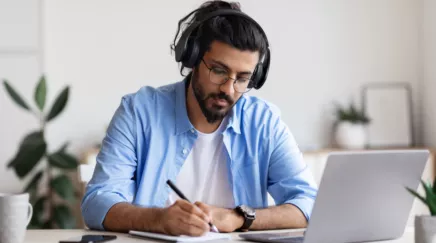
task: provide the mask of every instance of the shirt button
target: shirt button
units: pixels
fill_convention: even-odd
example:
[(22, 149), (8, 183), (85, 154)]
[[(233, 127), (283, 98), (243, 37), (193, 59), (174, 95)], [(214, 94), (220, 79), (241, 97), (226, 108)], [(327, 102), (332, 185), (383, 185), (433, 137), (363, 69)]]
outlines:
[(195, 133), (195, 130), (194, 129), (190, 129), (191, 133)]
[(187, 149), (183, 149), (182, 153), (183, 151), (183, 154), (186, 154), (188, 152)]

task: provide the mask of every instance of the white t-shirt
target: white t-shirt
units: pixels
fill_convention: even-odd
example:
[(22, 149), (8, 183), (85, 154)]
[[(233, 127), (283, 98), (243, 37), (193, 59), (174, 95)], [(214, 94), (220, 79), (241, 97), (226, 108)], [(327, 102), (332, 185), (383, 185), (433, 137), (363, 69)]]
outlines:
[[(228, 175), (227, 166), (227, 153), (224, 146), (222, 133), (227, 125), (227, 119), (224, 119), (219, 128), (214, 132), (209, 134), (205, 134), (197, 131), (198, 137), (194, 145), (182, 167), (177, 177), (176, 185), (192, 203), (198, 201), (211, 205), (224, 208), (235, 208), (232, 190)], [(173, 204), (179, 197), (173, 192), (171, 192), (167, 202), (167, 206)]]

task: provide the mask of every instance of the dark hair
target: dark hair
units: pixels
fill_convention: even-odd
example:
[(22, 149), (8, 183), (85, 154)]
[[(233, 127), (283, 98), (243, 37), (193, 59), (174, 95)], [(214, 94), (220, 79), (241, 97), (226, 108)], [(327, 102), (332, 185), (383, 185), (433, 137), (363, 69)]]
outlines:
[[(198, 65), (205, 52), (209, 50), (210, 46), (213, 41), (220, 41), (232, 46), (240, 50), (259, 51), (259, 57), (262, 58), (267, 48), (267, 41), (258, 26), (250, 20), (241, 16), (229, 15), (212, 17), (203, 23), (191, 33), (200, 44), (199, 60), (197, 60), (195, 66)], [(231, 9), (241, 11), (240, 3), (234, 2), (228, 2), (220, 0), (206, 1), (198, 8), (180, 20), (174, 41), (170, 48), (174, 51), (176, 45), (178, 36), (181, 36), (184, 30), (190, 26), (191, 24), (202, 20), (206, 14), (221, 9)], [(180, 72), (183, 76), (184, 67), (182, 64)]]

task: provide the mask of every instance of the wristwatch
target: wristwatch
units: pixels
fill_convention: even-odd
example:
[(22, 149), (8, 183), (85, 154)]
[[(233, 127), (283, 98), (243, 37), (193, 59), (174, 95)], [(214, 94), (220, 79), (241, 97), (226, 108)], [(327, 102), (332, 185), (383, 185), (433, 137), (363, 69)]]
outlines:
[(254, 209), (248, 206), (244, 205), (240, 205), (235, 208), (235, 211), (240, 215), (244, 217), (244, 222), (242, 226), (239, 230), (243, 231), (247, 231), (255, 219), (256, 218), (256, 214)]

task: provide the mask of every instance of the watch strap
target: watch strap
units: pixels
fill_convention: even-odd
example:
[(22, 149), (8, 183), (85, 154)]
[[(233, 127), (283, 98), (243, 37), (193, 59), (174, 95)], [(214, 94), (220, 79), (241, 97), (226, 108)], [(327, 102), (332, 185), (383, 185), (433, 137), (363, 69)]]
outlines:
[(245, 231), (249, 229), (249, 228), (252, 224), (255, 219), (256, 218), (252, 216), (247, 214), (239, 205), (236, 209), (237, 213), (243, 217), (244, 218), (244, 222), (242, 226), (238, 229), (240, 230)]
[(244, 222), (240, 229), (243, 230), (248, 230), (249, 228), (252, 224), (254, 220), (255, 219), (250, 217), (246, 215), (244, 217)]

